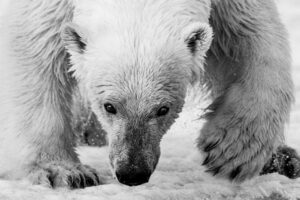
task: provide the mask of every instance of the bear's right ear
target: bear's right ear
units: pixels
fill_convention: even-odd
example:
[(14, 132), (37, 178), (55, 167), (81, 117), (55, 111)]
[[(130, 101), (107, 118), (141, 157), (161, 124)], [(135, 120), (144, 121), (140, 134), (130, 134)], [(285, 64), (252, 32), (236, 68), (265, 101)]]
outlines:
[(82, 31), (77, 25), (73, 24), (68, 24), (64, 27), (63, 28), (61, 36), (66, 49), (68, 50), (70, 54), (83, 54), (86, 49), (87, 41), (87, 40), (84, 33)]

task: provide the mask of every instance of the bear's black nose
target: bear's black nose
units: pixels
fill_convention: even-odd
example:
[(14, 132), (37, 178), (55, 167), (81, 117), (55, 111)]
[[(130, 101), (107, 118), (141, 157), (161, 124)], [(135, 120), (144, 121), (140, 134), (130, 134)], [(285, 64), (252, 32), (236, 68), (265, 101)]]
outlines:
[(133, 171), (134, 170), (130, 170), (123, 169), (116, 171), (116, 176), (119, 182), (126, 185), (131, 186), (135, 186), (140, 185), (144, 183), (148, 182), (151, 175), (151, 172), (148, 170), (139, 170), (137, 169)]

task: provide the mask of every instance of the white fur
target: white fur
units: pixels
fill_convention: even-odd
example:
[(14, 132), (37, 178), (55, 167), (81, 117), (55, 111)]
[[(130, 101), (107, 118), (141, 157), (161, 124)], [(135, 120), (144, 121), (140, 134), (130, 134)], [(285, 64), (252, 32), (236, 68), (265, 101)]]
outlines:
[[(82, 31), (88, 43), (88, 50), (86, 60), (98, 58), (94, 63), (105, 63), (113, 58), (117, 58), (118, 62), (123, 63), (133, 63), (137, 55), (147, 63), (158, 56), (152, 54), (156, 52), (162, 52), (162, 49), (167, 48), (164, 52), (168, 53), (172, 49), (182, 49), (184, 40), (182, 33), (188, 26), (194, 23), (198, 23), (207, 24), (210, 10), (210, 1), (206, 0), (195, 0), (191, 1), (183, 0), (159, 0), (161, 1), (154, 0), (116, 1), (106, 0), (97, 1), (95, 0), (88, 0), (88, 2), (84, 1), (75, 1), (75, 5), (74, 23), (80, 25)], [(77, 68), (77, 64), (82, 63), (81, 58), (77, 56), (73, 70), (77, 71), (79, 75), (86, 74)], [(97, 67), (96, 71), (99, 72), (100, 67), (107, 71), (105, 64), (102, 66), (89, 66), (92, 67)], [(169, 41), (176, 41), (177, 39), (179, 43), (174, 43), (170, 47)], [(139, 50), (134, 46), (135, 42), (139, 43)], [(94, 73), (94, 70), (87, 71)], [(126, 60), (119, 59), (124, 57)], [(208, 49), (209, 43), (206, 47)], [(89, 49), (92, 49), (90, 53)]]
[[(37, 160), (38, 155), (44, 157), (41, 146), (51, 151), (49, 156), (59, 158), (58, 153), (64, 155), (70, 153), (71, 161), (78, 162), (72, 147), (66, 147), (64, 143), (59, 141), (56, 132), (66, 139), (70, 136), (68, 130), (64, 130), (64, 113), (57, 113), (58, 105), (54, 105), (48, 102), (57, 103), (66, 107), (70, 106), (56, 99), (58, 97), (52, 94), (43, 98), (42, 93), (34, 83), (40, 81), (40, 77), (34, 76), (36, 72), (43, 73), (47, 71), (55, 59), (62, 59), (51, 54), (51, 51), (61, 51), (62, 45), (57, 39), (58, 46), (46, 46), (42, 48), (51, 37), (52, 32), (47, 30), (47, 22), (37, 27), (25, 27), (23, 19), (24, 9), (34, 9), (34, 3), (39, 4), (37, 9), (25, 13), (25, 23), (29, 23), (26, 19), (35, 19), (36, 15), (43, 17), (41, 12), (62, 3), (56, 0), (51, 2), (45, 1), (12, 1), (7, 17), (7, 23), (1, 31), (0, 44), (0, 136), (0, 175), (12, 178), (19, 178), (25, 176), (28, 172), (28, 167)], [(140, 64), (144, 67), (143, 71), (152, 73), (161, 71), (162, 63), (156, 62), (158, 54), (170, 59), (176, 54), (183, 63), (190, 59), (187, 55), (187, 49), (184, 43), (183, 30), (195, 23), (207, 29), (207, 43), (201, 55), (208, 49), (210, 43), (211, 31), (207, 26), (210, 9), (210, 0), (204, 0), (122, 0), (100, 0), (74, 1), (68, 0), (66, 4), (73, 2), (76, 8), (73, 22), (79, 26), (86, 42), (88, 43), (88, 48), (84, 56), (73, 54), (72, 60), (75, 65), (71, 70), (75, 70), (75, 76), (88, 87), (101, 77), (104, 81), (108, 70), (112, 72), (126, 70), (125, 65), (133, 64), (136, 58), (143, 58)], [(26, 38), (27, 31), (32, 35), (42, 36), (37, 40), (43, 44), (29, 44), (36, 50), (30, 53), (41, 54), (31, 61), (26, 56), (27, 52), (23, 48), (23, 43), (11, 45), (5, 41), (13, 42), (14, 38), (20, 36)], [(57, 13), (53, 16), (47, 16), (51, 19), (60, 19), (64, 14), (67, 19), (71, 13)], [(35, 102), (38, 96), (43, 100), (39, 108)], [(66, 22), (62, 22), (53, 31), (58, 31)], [(50, 80), (49, 77), (45, 77), (45, 86), (51, 88), (46, 82)], [(135, 42), (140, 42), (139, 49), (135, 49)], [(118, 65), (111, 65), (114, 60), (118, 60)], [(23, 49), (20, 55), (14, 49)], [(61, 78), (62, 74), (57, 74), (61, 82), (65, 84)], [(32, 20), (32, 25), (39, 24), (36, 20)], [(43, 60), (50, 55), (52, 60)], [(61, 151), (62, 145), (68, 152)], [(32, 74), (25, 72), (27, 67)], [(58, 69), (54, 69), (56, 73), (61, 73)], [(151, 68), (156, 63), (157, 68)], [(192, 65), (190, 61), (185, 65)], [(30, 83), (23, 82), (30, 79)], [(49, 152), (45, 152), (46, 159)], [(24, 58), (28, 59), (24, 64)], [(61, 60), (56, 64), (62, 64)], [(41, 59), (42, 65), (38, 64)], [(45, 35), (42, 30), (46, 30)], [(30, 112), (35, 109), (35, 113)], [(24, 35), (19, 34), (23, 31)], [(41, 89), (45, 89), (40, 85)], [(59, 148), (55, 146), (59, 144)]]

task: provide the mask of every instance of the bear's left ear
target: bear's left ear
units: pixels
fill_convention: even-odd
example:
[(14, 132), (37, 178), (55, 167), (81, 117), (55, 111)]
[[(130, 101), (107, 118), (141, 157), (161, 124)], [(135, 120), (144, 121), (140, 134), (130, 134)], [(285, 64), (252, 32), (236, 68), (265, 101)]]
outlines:
[(87, 41), (87, 39), (85, 35), (81, 29), (76, 25), (71, 23), (69, 24), (68, 24), (64, 27), (63, 28), (61, 36), (66, 48), (69, 52), (69, 53), (73, 55), (76, 54), (83, 54), (86, 49)]
[(209, 49), (212, 41), (213, 35), (212, 29), (208, 24), (200, 23), (194, 23), (187, 27), (184, 32), (183, 35), (186, 44), (190, 52), (194, 55), (201, 56), (205, 56), (206, 51)]

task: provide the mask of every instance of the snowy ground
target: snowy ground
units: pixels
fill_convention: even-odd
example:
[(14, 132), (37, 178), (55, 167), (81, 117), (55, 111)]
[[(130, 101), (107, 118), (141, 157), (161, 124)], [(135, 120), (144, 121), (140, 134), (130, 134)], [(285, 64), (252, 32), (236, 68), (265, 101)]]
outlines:
[[(199, 116), (199, 112), (192, 104), (188, 104), (178, 121), (174, 125), (162, 142), (162, 155), (158, 167), (148, 183), (141, 186), (133, 187), (128, 187), (120, 184), (113, 180), (108, 169), (106, 148), (92, 148), (82, 147), (77, 151), (80, 153), (82, 162), (90, 165), (100, 170), (105, 180), (105, 184), (101, 186), (75, 190), (61, 189), (51, 189), (40, 186), (33, 186), (24, 181), (10, 181), (0, 180), (0, 200), (4, 199), (53, 200), (59, 199), (64, 200), (85, 200), (134, 199), (166, 199), (171, 200), (176, 199), (180, 200), (189, 199), (204, 199), (208, 200), (227, 199), (245, 200), (250, 199), (295, 199), (300, 198), (300, 180), (290, 180), (286, 177), (275, 174), (258, 177), (252, 180), (239, 185), (233, 185), (225, 181), (215, 179), (204, 172), (204, 168), (200, 166), (201, 158), (195, 147), (195, 139), (202, 123), (195, 119)], [(282, 19), (287, 26), (290, 33), (294, 60), (293, 65), (293, 77), (295, 82), (296, 98), (296, 102), (293, 108), (290, 124), (287, 129), (287, 144), (295, 148), (300, 152), (300, 137), (299, 133), (300, 125), (300, 57), (296, 55), (300, 53), (300, 0), (278, 0), (279, 7), (282, 14)], [(0, 8), (3, 6), (6, 0), (0, 0)]]

